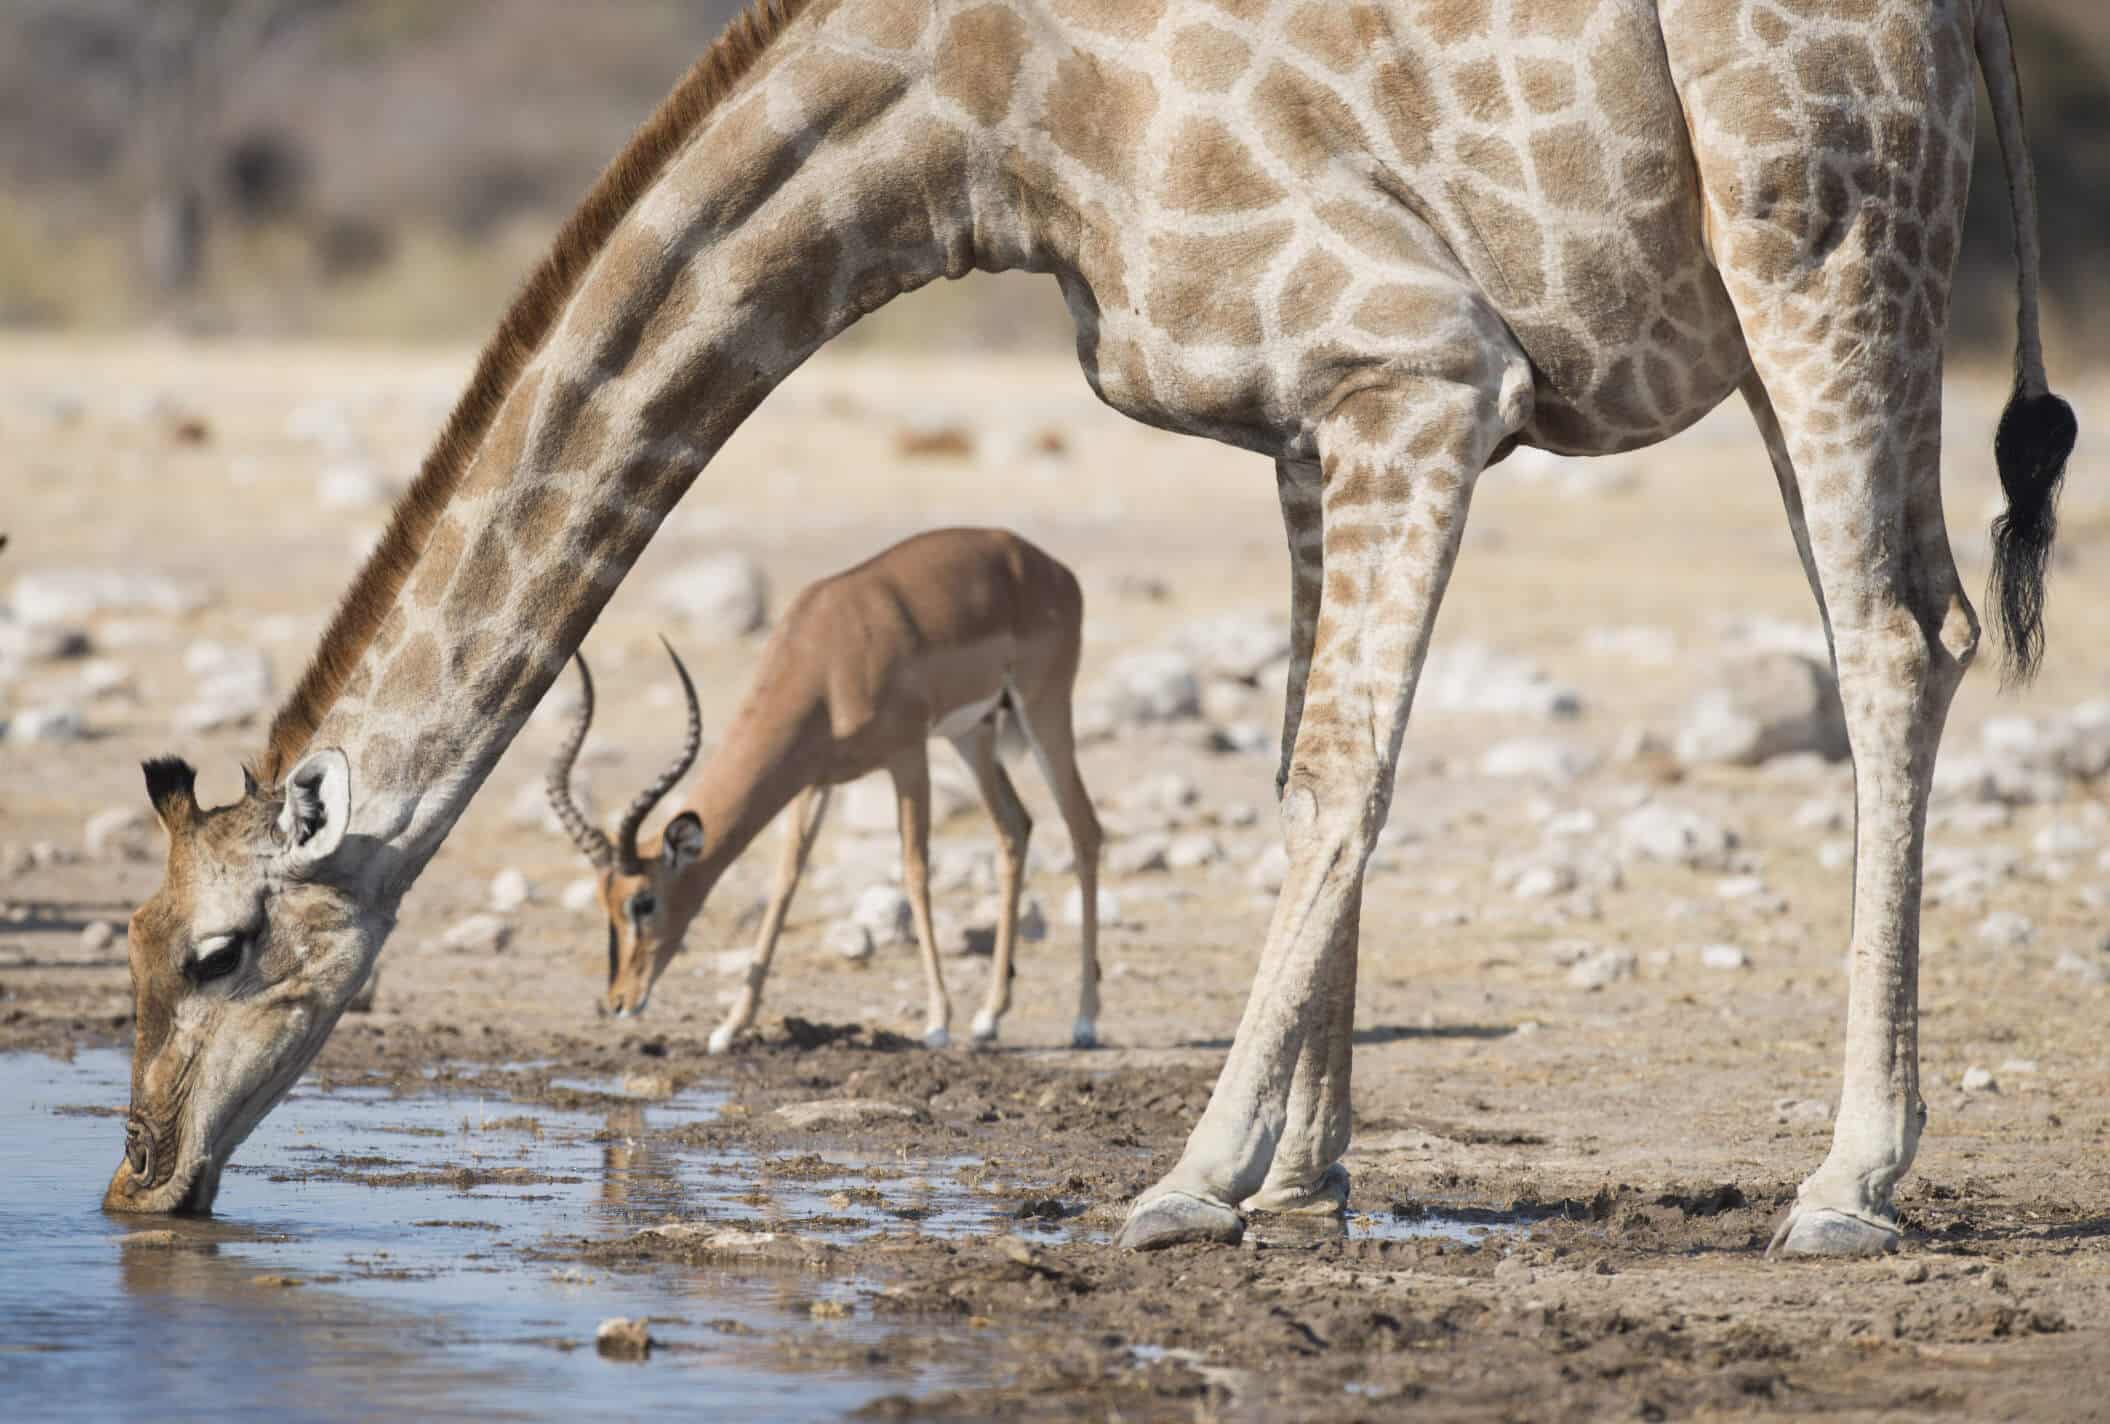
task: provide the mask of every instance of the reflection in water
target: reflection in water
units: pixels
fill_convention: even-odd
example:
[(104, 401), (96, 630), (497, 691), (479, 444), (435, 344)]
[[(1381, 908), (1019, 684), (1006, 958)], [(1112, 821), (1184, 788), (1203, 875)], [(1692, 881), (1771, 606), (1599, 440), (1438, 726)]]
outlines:
[[(817, 1293), (855, 1300), (860, 1283), (680, 1270), (553, 1269), (523, 1253), (549, 1237), (612, 1236), (671, 1214), (696, 1214), (695, 1168), (678, 1149), (650, 1147), (650, 1128), (695, 1115), (697, 1104), (625, 1105), (597, 1113), (504, 1108), (456, 1097), (393, 1098), (386, 1089), (293, 1092), (231, 1165), (214, 1220), (107, 1217), (95, 1207), (122, 1138), (117, 1118), (69, 1106), (123, 1102), (127, 1077), (123, 1055), (97, 1052), (64, 1066), (43, 1058), (0, 1057), (0, 1225), (8, 1251), (0, 1280), (0, 1419), (63, 1420), (125, 1417), (338, 1420), (389, 1414), (493, 1418), (606, 1417), (611, 1398), (638, 1415), (704, 1411), (735, 1418), (831, 1419), (880, 1394), (966, 1382), (987, 1352), (962, 1344), (958, 1369), (879, 1365), (891, 1335), (861, 1309), (849, 1320), (813, 1321), (806, 1310)], [(611, 1315), (653, 1316), (655, 1334), (673, 1346), (642, 1369), (601, 1360), (589, 1346), (597, 1322)], [(820, 1352), (778, 1338), (858, 1345)]]

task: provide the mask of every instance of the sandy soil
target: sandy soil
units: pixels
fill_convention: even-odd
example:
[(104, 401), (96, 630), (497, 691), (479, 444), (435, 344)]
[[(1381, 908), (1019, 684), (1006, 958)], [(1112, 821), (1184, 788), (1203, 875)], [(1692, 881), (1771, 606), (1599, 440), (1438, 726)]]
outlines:
[[(1062, 874), (1035, 874), (1051, 933), (1024, 948), (1001, 1052), (928, 1054), (907, 1044), (922, 1011), (911, 949), (847, 966), (821, 948), (825, 925), (892, 864), (891, 837), (832, 827), (779, 954), (761, 1040), (720, 1062), (703, 1055), (774, 855), (762, 847), (724, 885), (641, 1023), (601, 1020), (602, 932), (558, 899), (583, 866), (566, 841), (508, 813), (556, 743), (558, 718), (537, 715), (406, 905), (371, 1013), (346, 1019), (318, 1070), (411, 1072), (434, 1059), (661, 1072), (731, 1087), (724, 1138), (787, 1154), (839, 1138), (785, 1129), (766, 1109), (831, 1095), (890, 1100), (928, 1114), (854, 1135), (982, 1155), (1074, 1227), (1054, 1244), (893, 1242), (854, 1264), (895, 1284), (886, 1308), (989, 1321), (997, 1386), (900, 1413), (1357, 1418), (1405, 1412), (1523, 1418), (1724, 1414), (2090, 1418), (2110, 1412), (2110, 1269), (2102, 978), (2060, 959), (2102, 960), (2102, 788), (1999, 815), (1942, 805), (1931, 845), (1992, 874), (1925, 911), (1921, 1038), (1930, 1127), (1900, 1200), (1912, 1231), (1899, 1259), (1839, 1265), (1769, 1265), (1760, 1254), (1783, 1203), (1824, 1150), (1840, 1055), (1848, 875), (1825, 864), (1851, 828), (1812, 826), (1804, 803), (1848, 796), (1846, 768), (1803, 763), (1685, 773), (1615, 754), (1639, 729), (1669, 735), (1725, 650), (1725, 619), (1815, 620), (1758, 443), (1735, 408), (1660, 450), (1590, 466), (1503, 467), (1485, 482), (1437, 639), (1529, 658), (1582, 696), (1576, 720), (1426, 708), (1417, 718), (1363, 921), (1352, 1209), (1384, 1221), (1458, 1209), (1521, 1228), (1477, 1247), (1256, 1229), (1245, 1248), (1124, 1256), (1105, 1244), (1126, 1199), (1176, 1157), (1237, 1019), (1269, 907), (1249, 873), (1270, 838), (1273, 752), (1220, 752), (1200, 720), (1130, 731), (1085, 748), (1083, 770), (1116, 830), (1155, 826), (1122, 795), (1170, 770), (1201, 793), (1176, 819), (1217, 836), (1224, 862), (1116, 880), (1121, 922), (1105, 933), (1104, 1051), (1065, 1049), (1077, 971)], [(170, 717), (192, 694), (185, 649), (207, 638), (264, 648), (283, 689), (385, 508), (317, 508), (317, 477), (350, 459), (406, 475), (450, 400), (467, 354), (12, 343), (0, 347), (1, 576), (65, 567), (149, 569), (212, 588), (200, 611), (89, 618), (93, 655), (123, 664), (136, 694), (84, 696), (80, 660), (31, 663), (0, 689), (0, 709), (75, 703), (91, 735), (68, 745), (0, 745), (0, 1050), (125, 1041), (131, 1013), (122, 950), (83, 928), (122, 918), (159, 878), (152, 858), (33, 863), (36, 842), (77, 850), (90, 814), (144, 803), (135, 763), (168, 750), (197, 761), (206, 800), (231, 799), (258, 729), (178, 734)], [(697, 553), (735, 547), (762, 559), (781, 603), (800, 583), (936, 523), (1004, 522), (1072, 564), (1088, 591), (1086, 689), (1112, 661), (1212, 612), (1281, 609), (1288, 579), (1266, 461), (1140, 429), (1095, 406), (1073, 368), (1051, 362), (822, 359), (771, 401), (699, 483), (589, 639), (605, 705), (589, 766), (602, 808), (620, 804), (679, 739), (679, 715), (654, 635), (664, 626), (696, 669), (710, 723), (728, 714), (757, 645), (704, 645), (659, 611), (653, 585)], [(2070, 484), (2045, 677), (2025, 694), (2000, 697), (1989, 669), (1971, 677), (1950, 721), (1950, 754), (1974, 751), (1988, 717), (2055, 714), (2103, 691), (2110, 659), (2095, 613), (2110, 590), (2104, 468), (2084, 447)], [(1549, 815), (1589, 809), (1604, 829), (1646, 796), (1717, 818), (1741, 840), (1727, 871), (1628, 862), (1616, 885), (1525, 901), (1502, 887), (1499, 863), (1540, 844)], [(1967, 585), (1982, 584), (1996, 382), (1959, 380), (1951, 396), (1949, 508)], [(514, 866), (536, 889), (496, 956), (447, 951), (438, 941)], [(1573, 781), (1482, 776), (1481, 752), (1515, 736), (1556, 737), (1598, 761)], [(898, 432), (954, 421), (973, 437), (965, 458), (900, 455)], [(1594, 992), (1571, 983), (1569, 961), (1603, 949), (1633, 951), (1634, 973)], [(1662, 664), (1604, 652), (1603, 631), (1642, 625), (1674, 640)], [(988, 960), (948, 958), (957, 1027), (973, 1012)], [(1979, 924), (2002, 909), (2032, 922), (2026, 942), (1990, 944)], [(941, 827), (941, 848), (990, 844), (974, 810)], [(1032, 772), (1018, 778), (1045, 840), (1058, 817)], [(687, 1248), (607, 1243), (579, 1248), (609, 1261)], [(1703, 945), (1743, 948), (1747, 969), (1705, 968)], [(1222, 695), (1265, 724), (1278, 714), (1260, 691)], [(953, 889), (940, 902), (966, 922), (980, 891)], [(1765, 893), (1724, 898), (1724, 877), (1758, 876)], [(315, 435), (326, 400), (352, 438)], [(1615, 487), (1571, 489), (1570, 474), (1603, 469)], [(1970, 1067), (1991, 1069), (1995, 1091), (1962, 1090)], [(1134, 1344), (1173, 1352), (1139, 1369)]]

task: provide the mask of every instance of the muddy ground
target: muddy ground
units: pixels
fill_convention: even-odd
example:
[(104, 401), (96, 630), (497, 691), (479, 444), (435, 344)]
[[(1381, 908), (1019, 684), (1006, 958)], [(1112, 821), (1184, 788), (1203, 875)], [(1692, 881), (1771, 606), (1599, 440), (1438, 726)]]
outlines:
[[(1436, 641), (1528, 659), (1579, 696), (1579, 717), (1423, 706), (1365, 903), (1356, 1060), (1351, 1234), (1257, 1221), (1245, 1247), (1124, 1256), (1106, 1244), (1126, 1201), (1176, 1157), (1235, 1026), (1270, 905), (1251, 877), (1271, 835), (1272, 752), (1226, 750), (1225, 725), (1274, 718), (1268, 688), (1214, 693), (1211, 718), (1124, 729), (1083, 749), (1083, 770), (1116, 833), (1206, 830), (1225, 852), (1215, 865), (1113, 878), (1101, 1051), (1066, 1049), (1077, 969), (1063, 873), (1034, 874), (1050, 933), (1025, 947), (1000, 1051), (926, 1053), (913, 950), (846, 965), (822, 948), (824, 928), (892, 865), (891, 837), (837, 819), (785, 935), (758, 1039), (721, 1061), (704, 1055), (775, 852), (759, 846), (721, 889), (641, 1022), (600, 1018), (601, 929), (560, 902), (583, 864), (526, 809), (561, 722), (533, 721), (406, 904), (370, 1013), (346, 1018), (315, 1069), (328, 1077), (412, 1081), (433, 1065), (509, 1065), (527, 1101), (562, 1095), (550, 1076), (643, 1072), (726, 1087), (730, 1110), (669, 1146), (752, 1149), (781, 1166), (827, 1146), (976, 1156), (1020, 1195), (1012, 1236), (945, 1241), (901, 1230), (740, 1268), (850, 1272), (886, 1283), (870, 1308), (986, 1329), (988, 1387), (875, 1409), (908, 1417), (1682, 1417), (1730, 1414), (2088, 1419), (2110, 1413), (2110, 1174), (2104, 1168), (2104, 787), (2074, 780), (2047, 802), (1997, 809), (1976, 793), (1948, 792), (1929, 835), (1947, 891), (1925, 910), (1921, 1033), (1929, 1128), (1900, 1200), (1910, 1232), (1899, 1258), (1847, 1264), (1769, 1264), (1761, 1253), (1794, 1184), (1824, 1153), (1840, 1058), (1848, 879), (1837, 865), (1849, 771), (1813, 761), (1679, 770), (1638, 736), (1668, 737), (1738, 643), (1733, 618), (1815, 624), (1762, 453), (1737, 409), (1658, 450), (1605, 463), (1505, 465), (1485, 481)], [(91, 692), (83, 658), (27, 662), (0, 691), (0, 714), (64, 702), (83, 714), (85, 740), (0, 746), (0, 1051), (124, 1043), (130, 1027), (123, 945), (100, 942), (159, 877), (151, 858), (77, 855), (90, 815), (143, 802), (136, 762), (172, 750), (197, 761), (206, 800), (231, 799), (260, 729), (177, 730), (200, 640), (262, 648), (284, 689), (386, 506), (319, 506), (317, 482), (347, 460), (406, 476), (467, 368), (467, 353), (16, 343), (0, 346), (0, 594), (23, 572), (74, 567), (157, 571), (211, 593), (195, 611), (101, 611), (80, 625), (130, 687)], [(653, 590), (688, 557), (730, 547), (762, 560), (779, 606), (800, 583), (935, 523), (1009, 523), (1073, 564), (1088, 592), (1086, 691), (1114, 661), (1213, 613), (1280, 609), (1288, 579), (1264, 460), (1142, 430), (1094, 406), (1074, 370), (1055, 363), (860, 358), (819, 361), (773, 400), (704, 476), (590, 638), (604, 709), (587, 765), (602, 811), (620, 804), (679, 739), (679, 713), (653, 636), (664, 627), (698, 671), (708, 726), (728, 715), (759, 644), (704, 644), (659, 610)], [(1983, 668), (1957, 699), (1947, 755), (1975, 754), (1989, 718), (2058, 715), (2110, 687), (2110, 647), (2096, 633), (2110, 582), (2110, 482), (2085, 442), (2070, 483), (2044, 679), (2006, 698)], [(1708, 868), (1621, 859), (1615, 881), (1519, 899), (1503, 866), (1577, 811), (1586, 850), (1649, 798), (1732, 828), (1736, 853)], [(1997, 383), (1964, 379), (1951, 396), (1948, 504), (1967, 586), (1981, 586)], [(616, 1268), (687, 1257), (723, 1269), (708, 1236), (591, 1242), (552, 1220), (547, 1251)], [(441, 943), (510, 867), (534, 889), (495, 954)], [(843, 1096), (898, 1104), (909, 1116), (840, 1130), (793, 1130), (775, 1107)], [(1555, 740), (1579, 757), (1532, 777), (1486, 775), (1482, 752), (1517, 737)], [(1372, 1234), (1434, 1213), (1498, 1227), (1475, 1243)], [(958, 1034), (982, 992), (987, 958), (947, 957)], [(1168, 770), (1191, 781), (1199, 800), (1169, 811), (1123, 803)], [(1633, 961), (1600, 989), (1574, 982), (1574, 961), (1624, 949)], [(940, 828), (941, 855), (990, 844), (972, 808)], [(1058, 820), (1034, 772), (1017, 777), (1046, 845)], [(981, 895), (970, 871), (939, 903), (967, 924)], [(1746, 968), (1708, 968), (1703, 946), (1740, 947)], [(2103, 387), (2073, 382), (2085, 430)], [(950, 425), (965, 441), (901, 440)]]

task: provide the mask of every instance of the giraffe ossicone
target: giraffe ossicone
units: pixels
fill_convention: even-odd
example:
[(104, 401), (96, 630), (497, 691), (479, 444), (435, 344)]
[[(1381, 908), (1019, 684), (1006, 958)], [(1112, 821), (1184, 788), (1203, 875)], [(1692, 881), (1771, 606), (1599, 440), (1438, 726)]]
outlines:
[[(132, 921), (137, 1034), (127, 1152), (106, 1200), (137, 1210), (205, 1209), (229, 1154), (304, 1068), (372, 964), (404, 894), (662, 520), (734, 428), (815, 348), (898, 293), (976, 269), (1051, 272), (1062, 285), (1092, 388), (1134, 418), (1273, 456), (1291, 554), (1294, 648), (1279, 785), (1288, 869), (1225, 1069), (1176, 1167), (1134, 1206), (1122, 1238), (1133, 1246), (1237, 1235), (1245, 1210), (1326, 1202), (1347, 1137), (1362, 869), (1384, 819), (1413, 692), (1479, 473), (1519, 444), (1583, 455), (1658, 442), (1740, 390), (1759, 424), (1833, 648), (1856, 770), (1857, 837), (1844, 1074), (1830, 1152), (1802, 1186), (1779, 1249), (1832, 1255), (1895, 1245), (1894, 1183), (1910, 1168), (1921, 1130), (1916, 1021), (1921, 846), (1936, 744), (1979, 631), (1950, 554), (1939, 493), (1942, 351), (1982, 73), (2005, 157), (2020, 268), (2016, 390), (1995, 451), (2009, 499), (1992, 598), (2014, 667), (2034, 666), (2053, 503), (2074, 424), (2044, 380), (2034, 187), (2003, 0), (1467, 0), (1134, 0), (768, 0), (735, 24), (612, 164), (486, 350), (470, 389), (274, 728), (243, 801), (205, 811), (166, 769), (148, 777), (171, 842), (165, 882)], [(345, 757), (345, 835), (299, 867), (277, 828), (289, 770), (330, 747)]]

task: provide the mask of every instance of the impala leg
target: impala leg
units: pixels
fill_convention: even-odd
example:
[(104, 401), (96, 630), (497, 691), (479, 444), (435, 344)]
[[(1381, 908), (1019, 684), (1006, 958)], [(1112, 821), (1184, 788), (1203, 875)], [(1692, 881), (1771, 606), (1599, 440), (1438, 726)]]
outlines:
[(1092, 1048), (1098, 1043), (1097, 1025), (1100, 1013), (1098, 941), (1097, 878), (1103, 833), (1077, 764), (1070, 697), (1074, 671), (1071, 667), (1068, 678), (1018, 710), (1044, 776), (1057, 803), (1071, 841), (1081, 901), (1079, 997), (1072, 1038), (1073, 1048)]
[(1243, 1233), (1242, 1203), (1263, 1210), (1339, 1208), (1347, 1188), (1338, 1161), (1350, 1138), (1350, 1083), (1358, 921), (1364, 867), (1387, 812), (1412, 694), (1460, 539), (1473, 485), (1495, 446), (1529, 414), (1530, 368), (1498, 322), (1466, 303), (1473, 344), (1458, 352), (1461, 375), (1450, 381), (1427, 377), (1353, 392), (1320, 425), (1317, 439), (1325, 473), (1322, 515), (1326, 576), (1305, 702), (1280, 808), (1289, 865), (1244, 1014), (1208, 1106), (1174, 1169), (1137, 1201), (1121, 1234), (1122, 1245), (1147, 1248), (1197, 1240), (1234, 1241)]
[(930, 785), (926, 743), (917, 740), (889, 768), (896, 786), (904, 888), (909, 900), (926, 978), (927, 1008), (924, 1043), (933, 1049), (948, 1046), (950, 1007), (943, 980), (929, 899), (928, 854), (930, 823)]
[(1000, 855), (999, 878), (1000, 908), (988, 992), (971, 1028), (975, 1044), (995, 1042), (1000, 1019), (1009, 1008), (1018, 911), (1032, 821), (999, 759), (995, 721), (981, 722), (953, 742), (972, 772), (997, 829)]
[(828, 802), (829, 788), (815, 785), (800, 793), (791, 806), (786, 826), (786, 837), (776, 871), (774, 884), (739, 998), (707, 1042), (710, 1054), (725, 1053), (735, 1038), (753, 1023), (791, 901), (814, 843)]
[(1304, 703), (1320, 609), (1324, 565), (1321, 499), (1321, 469), (1314, 463), (1278, 459), (1276, 467), (1278, 494), (1291, 563), (1291, 654), (1287, 671), (1280, 756), (1276, 784), (1278, 800), (1286, 783)]

